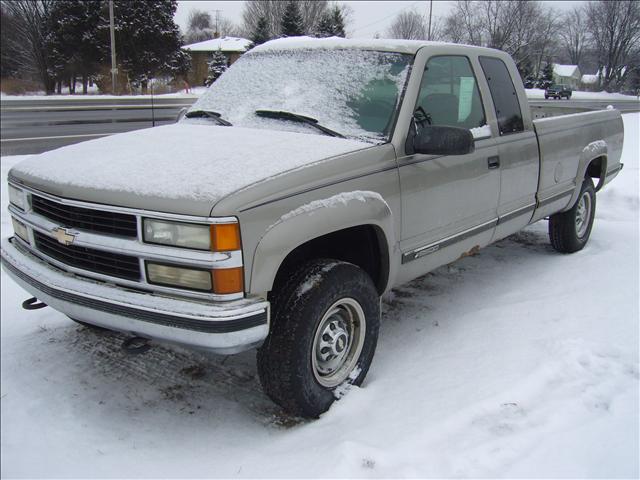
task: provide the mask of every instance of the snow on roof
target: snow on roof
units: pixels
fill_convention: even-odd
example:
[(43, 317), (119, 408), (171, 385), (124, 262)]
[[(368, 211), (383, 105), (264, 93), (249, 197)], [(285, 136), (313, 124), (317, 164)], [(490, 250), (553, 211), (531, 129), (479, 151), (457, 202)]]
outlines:
[(237, 37), (223, 37), (221, 38), (211, 39), (183, 46), (182, 49), (188, 51), (192, 51), (196, 52), (200, 51), (205, 52), (211, 52), (220, 50), (224, 52), (244, 52), (248, 49), (252, 42), (248, 39)]
[(579, 67), (576, 65), (568, 65), (554, 64), (553, 73), (561, 77), (573, 77)]
[(599, 75), (595, 74), (584, 74), (583, 76), (582, 74), (581, 82), (585, 84), (593, 84), (597, 83), (599, 79)]
[(424, 46), (433, 45), (457, 45), (451, 43), (420, 40), (380, 39), (347, 39), (340, 37), (319, 38), (304, 36), (292, 37), (281, 38), (269, 41), (253, 48), (252, 52), (319, 48), (328, 49), (360, 49), (415, 54), (418, 49)]

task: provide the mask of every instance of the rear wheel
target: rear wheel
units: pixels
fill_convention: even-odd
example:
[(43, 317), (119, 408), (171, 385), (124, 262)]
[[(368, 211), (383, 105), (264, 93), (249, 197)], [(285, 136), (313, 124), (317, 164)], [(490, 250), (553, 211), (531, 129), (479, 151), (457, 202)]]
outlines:
[(360, 268), (352, 264), (340, 261), (323, 259), (310, 262), (291, 275), (286, 283), (277, 291), (273, 300), (273, 319), (271, 332), (257, 353), (258, 371), (263, 388), (269, 397), (291, 414), (309, 417), (316, 417), (327, 410), (335, 400), (341, 396), (349, 385), (360, 385), (364, 379), (371, 363), (376, 347), (379, 325), (379, 298), (371, 278)]
[(568, 211), (552, 215), (549, 219), (549, 235), (553, 248), (559, 252), (564, 253), (574, 253), (584, 248), (590, 236), (595, 215), (596, 201), (595, 189), (591, 178), (586, 178), (583, 183), (578, 199), (573, 207)]

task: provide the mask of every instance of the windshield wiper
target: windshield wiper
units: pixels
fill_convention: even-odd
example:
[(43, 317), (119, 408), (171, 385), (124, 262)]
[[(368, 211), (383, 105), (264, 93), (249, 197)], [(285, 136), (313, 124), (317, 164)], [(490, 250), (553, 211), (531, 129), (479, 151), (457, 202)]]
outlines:
[(232, 124), (226, 120), (222, 118), (220, 113), (214, 111), (208, 110), (196, 110), (185, 113), (185, 118), (212, 118), (216, 121), (221, 125), (227, 126), (231, 126)]
[(307, 124), (319, 130), (328, 135), (341, 138), (346, 138), (345, 136), (318, 123), (317, 119), (303, 115), (294, 113), (293, 112), (272, 110), (260, 109), (255, 111), (257, 116), (276, 119), (284, 119)]

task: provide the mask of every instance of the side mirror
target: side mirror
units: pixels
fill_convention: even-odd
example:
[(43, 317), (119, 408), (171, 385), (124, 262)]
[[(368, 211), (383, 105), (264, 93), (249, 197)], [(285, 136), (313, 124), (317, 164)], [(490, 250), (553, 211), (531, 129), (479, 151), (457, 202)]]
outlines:
[(456, 127), (446, 126), (439, 126), (425, 125), (421, 130), (420, 134), (414, 137), (413, 145), (415, 153), (439, 155), (462, 155), (472, 153), (475, 148), (474, 137), (470, 130)]

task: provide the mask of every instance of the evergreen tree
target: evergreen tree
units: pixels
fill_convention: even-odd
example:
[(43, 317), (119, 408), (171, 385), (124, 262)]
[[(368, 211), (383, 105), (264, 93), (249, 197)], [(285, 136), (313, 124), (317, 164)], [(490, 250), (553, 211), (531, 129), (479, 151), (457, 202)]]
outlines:
[(321, 38), (325, 37), (329, 37), (333, 36), (333, 21), (332, 16), (329, 12), (325, 12), (321, 17), (316, 30), (316, 36)]
[(263, 43), (271, 39), (269, 34), (268, 23), (266, 17), (260, 17), (258, 21), (254, 30), (251, 35), (251, 39), (254, 45), (258, 45)]
[(281, 23), (281, 36), (285, 37), (294, 36), (299, 36), (304, 34), (303, 20), (297, 1), (291, 0), (286, 4)]
[[(143, 93), (147, 91), (148, 80), (157, 74), (176, 74), (177, 70), (184, 69), (186, 60), (185, 55), (180, 49), (181, 41), (179, 28), (174, 21), (174, 16), (177, 6), (177, 0), (162, 0), (151, 2), (143, 0), (114, 0), (114, 11), (116, 35), (116, 50), (119, 67), (126, 73), (131, 83), (135, 86), (141, 85)], [(105, 45), (109, 45), (109, 28), (108, 23), (102, 27)], [(109, 62), (107, 47), (104, 62)]]
[(336, 5), (333, 8), (331, 13), (332, 17), (332, 22), (333, 30), (332, 35), (339, 37), (346, 37), (345, 26), (345, 20), (341, 9)]
[(543, 69), (542, 74), (543, 88), (546, 88), (553, 83), (553, 64), (549, 59)]
[(220, 48), (218, 51), (214, 52), (211, 59), (208, 63), (208, 76), (205, 81), (205, 85), (209, 86), (219, 78), (228, 68), (227, 63), (227, 57), (223, 54)]
[(316, 36), (321, 37), (329, 37), (333, 36), (342, 37), (346, 36), (345, 32), (344, 19), (341, 9), (337, 5), (332, 8), (324, 12), (321, 17), (316, 28)]
[(75, 79), (77, 74), (81, 76), (84, 94), (86, 94), (89, 77), (96, 73), (101, 55), (100, 38), (95, 34), (100, 22), (100, 12), (101, 6), (99, 1), (91, 0), (81, 2), (73, 0), (59, 0), (53, 4), (49, 14), (45, 44), (45, 48), (50, 59), (49, 73), (58, 83), (58, 91), (64, 79), (69, 82), (70, 93), (75, 93)]

